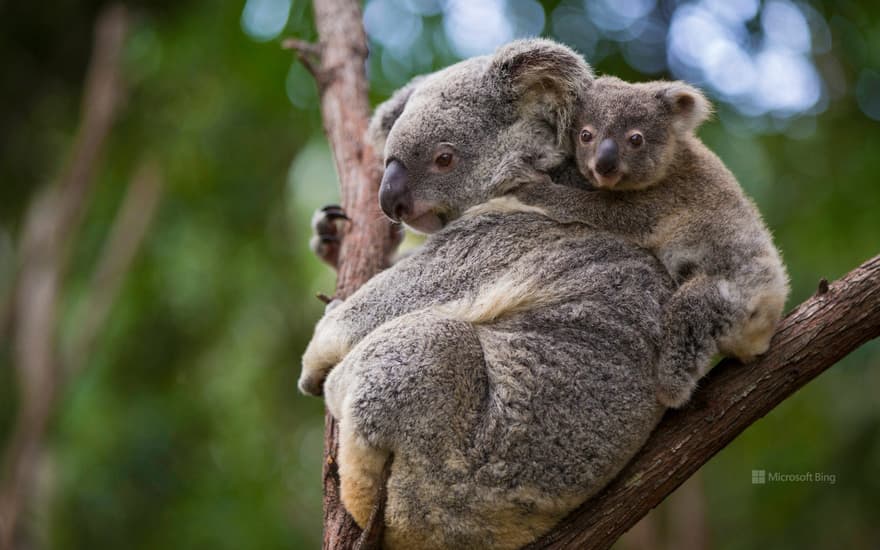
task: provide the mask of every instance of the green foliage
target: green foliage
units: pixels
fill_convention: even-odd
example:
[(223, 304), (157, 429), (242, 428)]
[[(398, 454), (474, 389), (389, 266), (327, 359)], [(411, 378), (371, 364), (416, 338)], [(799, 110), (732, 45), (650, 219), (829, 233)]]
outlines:
[[(319, 542), (323, 404), (295, 392), (300, 355), (323, 308), (313, 294), (332, 291), (333, 276), (308, 252), (309, 218), (313, 209), (336, 200), (336, 176), (322, 131), (315, 86), (305, 69), (273, 40), (255, 40), (241, 28), (242, 2), (185, 2), (140, 2), (125, 57), (129, 96), (100, 169), (98, 189), (77, 240), (65, 293), (61, 342), (81, 320), (75, 315), (133, 171), (145, 159), (158, 159), (164, 182), (163, 202), (83, 374), (66, 388), (54, 419), (41, 476), (50, 488), (28, 520), (37, 546), (57, 548), (314, 548)], [(873, 390), (880, 385), (880, 348), (874, 343), (855, 353), (747, 431), (703, 470), (712, 537), (717, 548), (868, 548), (880, 538), (876, 522), (880, 509), (880, 415)], [(850, 3), (815, 5), (829, 22), (834, 48), (822, 59), (844, 84), (823, 113), (795, 121), (786, 133), (766, 132), (725, 104), (701, 135), (725, 160), (764, 212), (790, 269), (794, 290), (790, 307), (811, 295), (820, 277), (836, 278), (880, 250), (879, 126), (861, 111), (854, 92), (861, 71), (880, 68), (878, 7)], [(93, 18), (102, 2), (59, 2), (50, 9), (22, 2), (0, 3), (0, 54), (9, 86), (3, 88), (0, 206), (0, 297), (10, 285), (22, 215), (35, 193), (59, 172), (75, 129)], [(424, 16), (417, 63), (398, 65), (382, 60), (383, 47), (373, 40), (369, 69), (376, 102), (415, 73), (445, 66), (458, 58), (443, 37), (442, 16)], [(9, 345), (0, 346), (0, 437), (7, 436), (16, 401)], [(658, 77), (633, 68), (612, 41), (596, 46), (597, 70), (640, 80)], [(823, 472), (836, 475), (836, 484), (749, 483), (752, 469), (782, 472)], [(293, 0), (284, 34), (314, 39), (309, 2)], [(545, 34), (552, 35), (551, 11), (564, 2), (545, 2)]]

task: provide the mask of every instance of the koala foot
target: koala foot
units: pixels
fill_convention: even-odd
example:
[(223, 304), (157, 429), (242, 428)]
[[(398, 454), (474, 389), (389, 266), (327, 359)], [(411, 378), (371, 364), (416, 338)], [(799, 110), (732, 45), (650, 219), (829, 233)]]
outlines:
[(342, 239), (342, 224), (349, 220), (343, 209), (337, 205), (328, 205), (316, 211), (312, 218), (312, 225), (313, 235), (310, 241), (310, 246), (313, 252), (323, 261), (335, 269), (338, 267), (339, 252)]
[(380, 496), (383, 468), (389, 452), (370, 446), (364, 438), (354, 433), (348, 425), (351, 419), (345, 418), (340, 421), (338, 461), (340, 481), (340, 497), (346, 509), (361, 528), (366, 528), (375, 505)]

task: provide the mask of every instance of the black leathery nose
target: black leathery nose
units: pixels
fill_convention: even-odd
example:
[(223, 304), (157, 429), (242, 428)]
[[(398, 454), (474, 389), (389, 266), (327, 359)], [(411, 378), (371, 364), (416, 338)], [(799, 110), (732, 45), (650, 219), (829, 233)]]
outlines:
[(392, 160), (387, 165), (380, 185), (379, 196), (380, 206), (384, 214), (392, 220), (398, 222), (405, 217), (412, 211), (413, 203), (408, 183), (408, 174), (406, 168), (400, 161)]
[(618, 167), (618, 148), (617, 144), (613, 139), (607, 138), (600, 143), (596, 151), (596, 171), (602, 175), (607, 175), (616, 171)]

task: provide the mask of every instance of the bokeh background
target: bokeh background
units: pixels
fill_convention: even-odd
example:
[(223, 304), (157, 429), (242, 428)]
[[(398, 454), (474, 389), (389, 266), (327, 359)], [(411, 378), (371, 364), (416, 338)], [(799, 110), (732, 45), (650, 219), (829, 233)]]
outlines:
[[(304, 67), (279, 47), (282, 37), (316, 38), (307, 0), (144, 0), (128, 3), (133, 22), (124, 48), (125, 99), (97, 172), (94, 193), (75, 238), (62, 290), (57, 348), (63, 356), (89, 311), (88, 291), (129, 184), (146, 158), (156, 164), (162, 183), (161, 202), (116, 298), (79, 370), (62, 388), (38, 466), (38, 482), (24, 519), (26, 539), (32, 548), (315, 548), (319, 542), (323, 403), (296, 393), (299, 357), (323, 308), (314, 293), (331, 293), (335, 277), (308, 252), (309, 219), (313, 209), (338, 199), (336, 176), (322, 130), (315, 85)], [(577, 48), (598, 71), (636, 80), (679, 77), (703, 87), (717, 104), (717, 116), (700, 134), (731, 168), (767, 218), (792, 274), (791, 308), (813, 293), (820, 277), (837, 278), (880, 250), (880, 4), (868, 1), (714, 0), (547, 0), (369, 0), (363, 12), (372, 50), (367, 68), (375, 102), (411, 78), (523, 36), (548, 35)], [(648, 548), (877, 548), (880, 541), (880, 348), (875, 341), (850, 356), (762, 419), (708, 464), (679, 503), (660, 507), (648, 529), (627, 543)], [(96, 15), (106, 3), (94, 0), (58, 0), (49, 3), (0, 1), (0, 142), (0, 306), (7, 303), (21, 255), (20, 242), (26, 211), (40, 190), (57, 178), (72, 148)], [(8, 328), (0, 335), (0, 442), (8, 441), (19, 400)], [(752, 470), (833, 475), (835, 481), (752, 484)]]

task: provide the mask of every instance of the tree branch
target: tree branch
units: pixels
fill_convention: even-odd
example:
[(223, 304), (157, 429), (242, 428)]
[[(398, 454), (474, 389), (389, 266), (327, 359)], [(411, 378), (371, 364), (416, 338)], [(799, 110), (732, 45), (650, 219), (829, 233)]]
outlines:
[(684, 409), (668, 412), (646, 444), (611, 484), (565, 519), (543, 538), (527, 547), (531, 549), (607, 549), (625, 532), (743, 431), (808, 382), (863, 344), (880, 336), (880, 256), (876, 256), (831, 285), (824, 281), (815, 295), (799, 306), (783, 320), (767, 353), (752, 364), (743, 366), (732, 360), (725, 360), (711, 371), (689, 405)]
[(320, 90), (324, 87), (326, 79), (321, 67), (321, 59), (322, 49), (320, 45), (292, 38), (287, 38), (282, 43), (282, 48), (296, 52), (298, 58), (315, 79), (318, 84)]
[(79, 305), (82, 314), (75, 316), (78, 320), (75, 332), (63, 356), (64, 378), (70, 378), (74, 376), (86, 365), (92, 350), (114, 302), (152, 220), (162, 192), (162, 185), (158, 167), (153, 162), (146, 162), (137, 169), (118, 211), (87, 290)]
[[(313, 2), (320, 47), (295, 40), (285, 41), (285, 46), (294, 49), (318, 81), (324, 129), (333, 151), (341, 188), (341, 203), (351, 221), (346, 227), (340, 250), (336, 296), (344, 299), (382, 269), (394, 246), (392, 226), (380, 212), (377, 201), (381, 169), (380, 160), (364, 138), (370, 115), (365, 65), (368, 52), (359, 3), (355, 0), (322, 0)], [(336, 455), (338, 443), (336, 422), (326, 413), (325, 424), (324, 508), (324, 549), (349, 549), (358, 544), (361, 531), (340, 502)], [(370, 545), (362, 543), (363, 550)]]

